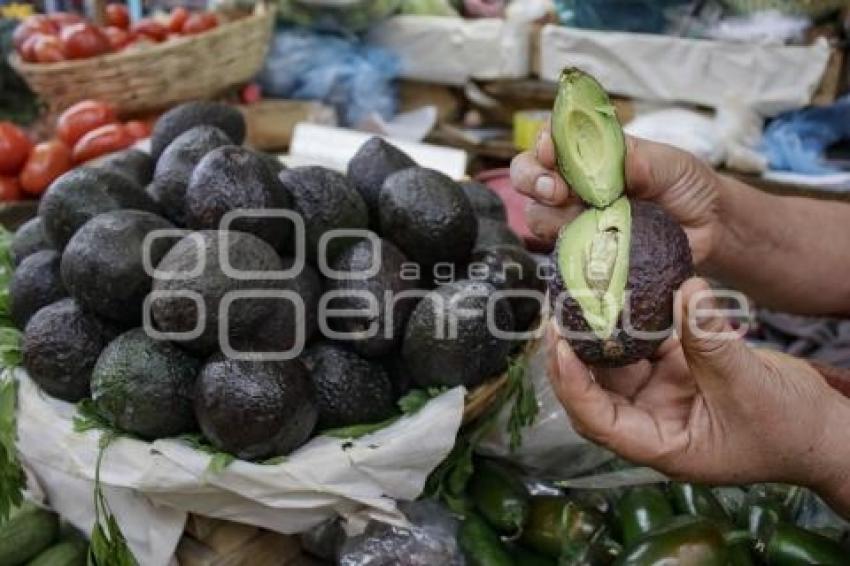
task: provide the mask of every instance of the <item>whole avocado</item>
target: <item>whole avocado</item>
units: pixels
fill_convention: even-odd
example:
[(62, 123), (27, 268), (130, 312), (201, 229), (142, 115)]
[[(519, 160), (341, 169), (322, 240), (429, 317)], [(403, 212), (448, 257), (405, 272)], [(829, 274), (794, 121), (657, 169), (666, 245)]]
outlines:
[(169, 144), (157, 161), (153, 179), (146, 189), (148, 194), (159, 204), (168, 218), (178, 225), (185, 225), (186, 209), (186, 193), (193, 171), (204, 156), (213, 150), (233, 143), (222, 130), (213, 126), (204, 125), (192, 128), (182, 133)]
[(485, 185), (475, 181), (466, 181), (459, 183), (470, 202), (476, 215), (480, 218), (487, 218), (507, 224), (507, 216), (504, 203), (499, 195), (494, 191)]
[[(586, 298), (584, 307), (570, 290), (588, 287), (575, 283), (571, 286), (567, 275), (570, 263), (566, 258), (579, 255), (572, 251), (573, 246), (582, 246), (582, 237), (573, 237), (570, 228), (580, 229), (585, 220), (581, 217), (562, 231), (553, 259), (557, 267), (555, 277), (550, 280), (550, 295), (557, 320), (562, 329), (571, 332), (570, 343), (579, 358), (591, 365), (606, 367), (622, 367), (650, 357), (672, 330), (674, 297), (677, 289), (693, 272), (692, 258), (686, 235), (678, 224), (658, 205), (644, 201), (624, 201), (631, 210), (630, 228), (623, 228), (628, 234), (628, 241), (621, 244), (629, 250), (621, 278), (612, 275), (605, 291), (616, 302), (614, 286), (623, 285), (623, 308), (616, 313), (585, 311), (589, 306)], [(624, 321), (632, 329), (645, 333), (657, 333), (655, 338), (645, 338), (624, 330)], [(599, 324), (594, 330), (587, 316), (605, 320), (608, 325), (604, 330)], [(590, 267), (572, 269), (572, 273), (582, 272), (583, 277)]]
[[(250, 234), (233, 231), (201, 231), (189, 234), (172, 247), (159, 263), (152, 288), (157, 295), (151, 302), (152, 317), (160, 331), (171, 333), (188, 333), (200, 326), (200, 335), (194, 338), (174, 339), (180, 346), (198, 354), (209, 355), (223, 346), (219, 343), (220, 324), (219, 311), (222, 300), (232, 292), (272, 290), (279, 287), (280, 282), (265, 278), (258, 280), (230, 277), (221, 261), (223, 255), (227, 258), (233, 271), (273, 272), (282, 270), (281, 259), (266, 242)], [(228, 336), (232, 341), (252, 334), (256, 328), (272, 311), (272, 300), (252, 298), (233, 301), (228, 310)], [(187, 292), (199, 299), (207, 315), (199, 322), (199, 313), (194, 300), (186, 297)], [(172, 278), (176, 274), (180, 274), (180, 278)]]
[[(185, 197), (186, 223), (191, 229), (219, 229), (223, 216), (238, 209), (253, 209), (290, 210), (293, 201), (280, 182), (272, 173), (266, 161), (258, 154), (249, 149), (235, 146), (222, 146), (211, 151), (201, 159), (191, 176)], [(291, 240), (291, 222), (283, 218), (268, 217), (264, 218), (239, 218), (228, 228), (254, 234), (267, 242), (276, 249), (280, 249)]]
[(70, 294), (82, 306), (105, 318), (124, 324), (136, 324), (142, 320), (142, 304), (152, 288), (152, 275), (145, 269), (144, 258), (147, 254), (151, 267), (156, 266), (177, 239), (173, 236), (154, 238), (146, 250), (143, 242), (150, 233), (159, 230), (174, 230), (174, 226), (164, 218), (148, 212), (133, 210), (116, 210), (96, 216), (79, 229), (69, 242), (62, 255), (61, 266), (62, 281)]
[(241, 145), (245, 137), (246, 126), (244, 118), (240, 111), (232, 106), (218, 102), (196, 101), (182, 104), (173, 108), (161, 116), (157, 121), (153, 129), (151, 137), (151, 154), (154, 159), (158, 159), (168, 145), (180, 135), (186, 131), (197, 126), (205, 125), (217, 127), (226, 134), (233, 144)]
[(416, 165), (414, 160), (398, 148), (379, 137), (373, 137), (363, 144), (348, 164), (347, 176), (352, 185), (360, 194), (368, 208), (371, 226), (377, 228), (379, 224), (378, 203), (381, 189), (387, 177), (393, 173)]
[(146, 152), (133, 148), (110, 154), (98, 160), (95, 164), (96, 167), (108, 169), (124, 175), (142, 187), (148, 185), (153, 178), (155, 163), (154, 159)]
[(148, 336), (143, 328), (137, 328), (122, 334), (109, 343), (100, 355), (92, 372), (91, 392), (96, 411), (114, 427), (148, 440), (174, 436), (196, 430), (193, 404), (195, 381), (201, 365), (200, 361), (168, 342), (156, 340)]
[(87, 166), (83, 166), (72, 170), (57, 178), (49, 187), (42, 197), (39, 207), (39, 212), (48, 241), (58, 250), (62, 250), (77, 230), (92, 218), (102, 213), (120, 209), (131, 209), (159, 213), (159, 207), (136, 183), (123, 175), (110, 170)]
[[(343, 229), (366, 230), (368, 226), (368, 213), (366, 205), (358, 192), (349, 182), (344, 175), (323, 167), (309, 166), (289, 169), (282, 171), (279, 177), (283, 185), (293, 197), (295, 211), (300, 214), (305, 224), (307, 258), (317, 263), (319, 242), (323, 234), (332, 230)], [(334, 238), (328, 242), (325, 259), (329, 262), (353, 240), (349, 238)]]
[(39, 251), (53, 249), (47, 239), (43, 227), (43, 220), (39, 217), (35, 217), (22, 224), (15, 232), (11, 246), (11, 252), (14, 265), (18, 265), (28, 256)]
[(538, 265), (534, 258), (524, 249), (508, 245), (496, 245), (475, 250), (471, 258), (470, 265), (470, 278), (481, 280), (490, 284), (498, 291), (515, 291), (528, 292), (530, 296), (518, 296), (506, 298), (513, 311), (517, 330), (526, 331), (540, 315), (545, 299), (546, 281), (538, 276)]
[(523, 247), (522, 241), (510, 227), (509, 225), (503, 222), (483, 217), (478, 217), (478, 232), (475, 247), (477, 249), (500, 245)]
[(378, 422), (387, 419), (396, 412), (392, 383), (385, 369), (380, 363), (367, 360), (337, 345), (322, 342), (306, 352), (304, 362), (308, 369), (315, 389), (319, 413), (318, 428), (322, 430)]
[(23, 330), (30, 319), (38, 310), (63, 298), (69, 296), (60, 278), (60, 255), (53, 250), (43, 250), (30, 255), (17, 267), (9, 285), (9, 292), (11, 317), (16, 326)]
[(205, 364), (197, 380), (195, 395), (195, 412), (203, 434), (217, 448), (246, 460), (258, 460), (287, 455), (307, 441), (317, 422), (318, 412), (314, 390), (307, 371), (300, 361), (280, 362), (263, 362), (232, 360), (216, 354)]
[[(249, 336), (237, 340), (236, 350), (244, 351), (284, 353), (297, 346), (298, 325), (302, 325), (304, 344), (308, 344), (317, 332), (318, 324), (319, 305), (323, 289), (322, 281), (317, 271), (305, 263), (300, 272), (292, 278), (278, 281), (278, 289), (295, 293), (302, 300), (304, 309), (303, 316), (299, 316), (295, 305), (292, 300), (285, 298), (268, 300), (272, 308), (271, 314), (256, 326), (255, 330)], [(282, 258), (283, 270), (290, 269), (294, 263), (294, 258)]]
[(492, 330), (512, 332), (514, 328), (514, 316), (508, 303), (498, 300), (492, 306), (493, 319), (488, 321), (488, 303), (496, 289), (491, 284), (468, 280), (461, 280), (438, 288), (424, 297), (415, 308), (407, 324), (402, 349), (403, 366), (410, 372), (413, 379), (420, 387), (460, 386), (475, 387), (489, 377), (497, 375), (506, 369), (512, 345), (511, 341), (497, 336)]
[(67, 298), (40, 309), (30, 320), (24, 333), (22, 349), (23, 353), (23, 365), (31, 378), (49, 395), (68, 402), (76, 402), (89, 396), (92, 370), (102, 350), (116, 334), (115, 328), (90, 313), (83, 311), (73, 299)]
[(455, 182), (437, 171), (418, 167), (414, 167), (394, 173), (387, 178), (381, 190), (379, 201), (380, 227), (382, 236), (396, 244), (407, 257), (428, 269), (439, 263), (466, 263), (476, 241), (477, 231), (475, 215), (469, 200)]
[[(380, 240), (377, 247), (369, 240), (363, 240), (350, 246), (340, 253), (332, 263), (332, 269), (344, 274), (328, 280), (327, 290), (337, 295), (327, 304), (330, 309), (357, 311), (364, 313), (361, 317), (344, 316), (337, 319), (329, 318), (329, 324), (339, 332), (364, 334), (346, 341), (359, 354), (368, 358), (381, 357), (390, 353), (401, 341), (408, 318), (419, 296), (399, 299), (399, 295), (416, 289), (419, 282), (405, 275), (404, 266), (410, 262), (390, 241)], [(366, 334), (370, 329), (375, 332), (371, 337)], [(370, 270), (376, 270), (376, 274), (370, 275)]]

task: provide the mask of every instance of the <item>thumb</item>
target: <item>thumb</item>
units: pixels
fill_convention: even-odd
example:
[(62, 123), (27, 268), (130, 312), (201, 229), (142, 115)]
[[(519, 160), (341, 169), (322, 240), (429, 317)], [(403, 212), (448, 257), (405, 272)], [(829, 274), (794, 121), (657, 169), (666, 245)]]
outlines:
[(738, 375), (745, 375), (753, 365), (754, 355), (733, 329), (717, 304), (714, 294), (705, 280), (698, 278), (692, 278), (684, 283), (680, 290), (678, 301), (681, 343), (686, 359), (694, 377), (701, 386), (710, 386), (717, 383), (723, 384)]

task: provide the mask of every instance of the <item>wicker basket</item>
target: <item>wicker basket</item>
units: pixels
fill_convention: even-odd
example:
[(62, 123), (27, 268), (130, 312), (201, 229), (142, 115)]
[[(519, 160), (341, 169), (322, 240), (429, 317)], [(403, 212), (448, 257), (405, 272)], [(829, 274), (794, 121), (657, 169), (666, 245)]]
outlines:
[(250, 80), (261, 69), (269, 44), (274, 22), (274, 11), (261, 3), (251, 16), (229, 22), (198, 35), (171, 39), (163, 43), (88, 59), (47, 64), (27, 63), (14, 54), (9, 62), (52, 110), (61, 110), (81, 100), (96, 99), (111, 103), (123, 114), (162, 109), (187, 100), (211, 98), (230, 88)]

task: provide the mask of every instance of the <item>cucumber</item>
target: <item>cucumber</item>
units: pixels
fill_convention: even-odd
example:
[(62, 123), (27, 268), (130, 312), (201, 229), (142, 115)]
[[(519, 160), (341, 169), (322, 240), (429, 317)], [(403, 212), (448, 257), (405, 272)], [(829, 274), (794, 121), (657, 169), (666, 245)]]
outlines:
[(18, 566), (26, 563), (50, 546), (56, 538), (58, 531), (58, 520), (56, 515), (43, 509), (35, 509), (19, 513), (0, 528), (0, 563), (4, 566)]
[(77, 540), (73, 541), (68, 541), (57, 544), (45, 550), (29, 563), (28, 566), (86, 566), (87, 560), (88, 546), (84, 541)]

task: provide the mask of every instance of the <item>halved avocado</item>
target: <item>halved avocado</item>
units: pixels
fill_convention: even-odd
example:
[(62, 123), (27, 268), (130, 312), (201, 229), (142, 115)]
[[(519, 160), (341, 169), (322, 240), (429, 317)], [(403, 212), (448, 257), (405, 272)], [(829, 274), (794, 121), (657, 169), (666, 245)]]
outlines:
[(613, 106), (606, 92), (593, 77), (575, 68), (563, 70), (559, 83), (558, 95), (555, 102), (552, 121), (552, 136), (556, 150), (558, 166), (561, 174), (575, 192), (588, 204), (600, 208), (608, 206), (623, 194), (625, 181), (625, 143), (624, 136)]
[(659, 206), (653, 203), (622, 198), (605, 210), (590, 209), (562, 230), (554, 255), (556, 274), (550, 282), (551, 297), (561, 329), (572, 332), (567, 336), (578, 357), (592, 366), (621, 367), (651, 356), (669, 334), (673, 320), (674, 293), (693, 272), (692, 258), (686, 235), (676, 221)]

